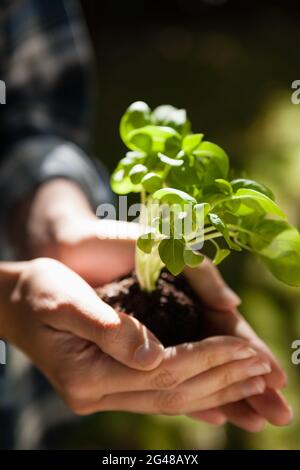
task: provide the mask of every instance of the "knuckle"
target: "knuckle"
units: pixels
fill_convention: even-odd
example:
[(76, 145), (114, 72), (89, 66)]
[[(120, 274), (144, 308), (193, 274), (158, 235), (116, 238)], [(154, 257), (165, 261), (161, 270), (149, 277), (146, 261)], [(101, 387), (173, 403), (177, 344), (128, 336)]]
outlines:
[(185, 400), (183, 394), (178, 391), (173, 391), (171, 392), (163, 392), (158, 394), (157, 402), (158, 408), (159, 413), (170, 415), (174, 415), (183, 413), (185, 404)]
[(234, 381), (234, 373), (230, 367), (226, 367), (224, 368), (223, 369), (221, 378), (222, 384), (220, 385), (227, 386), (233, 383)]
[(240, 338), (232, 337), (234, 336), (213, 336), (202, 341), (202, 345), (203, 349), (202, 354), (204, 355), (205, 353), (211, 357), (207, 360), (211, 360), (215, 363), (220, 361), (216, 361), (216, 357), (222, 357), (235, 358), (236, 351), (242, 348), (247, 345), (246, 341)]
[(111, 348), (111, 347), (119, 344), (122, 339), (121, 329), (120, 326), (108, 327), (103, 326), (101, 335), (102, 337), (102, 343), (105, 349), (106, 348)]
[(197, 359), (201, 365), (201, 370), (208, 370), (214, 367), (215, 367), (215, 355), (210, 351), (205, 351), (201, 348), (200, 347), (197, 351)]
[(153, 380), (152, 378), (151, 384), (154, 388), (161, 389), (168, 389), (175, 388), (180, 382), (179, 378), (172, 373), (172, 372), (166, 369), (165, 369), (154, 375)]

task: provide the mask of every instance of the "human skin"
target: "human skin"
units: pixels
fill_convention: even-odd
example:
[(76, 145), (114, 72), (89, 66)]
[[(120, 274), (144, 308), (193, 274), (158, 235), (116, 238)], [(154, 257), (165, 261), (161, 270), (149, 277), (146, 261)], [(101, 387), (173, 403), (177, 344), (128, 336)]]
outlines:
[[(114, 223), (97, 220), (85, 196), (75, 184), (64, 180), (55, 180), (40, 186), (25, 204), (15, 209), (18, 215), (12, 218), (11, 231), (12, 237), (21, 257), (25, 258), (48, 257), (57, 259), (68, 266), (92, 286), (98, 286), (128, 272), (133, 266), (134, 240), (116, 238)], [(201, 299), (219, 312), (207, 319), (219, 338), (225, 348), (228, 340), (224, 335), (229, 335), (248, 343), (262, 361), (271, 365), (271, 371), (262, 379), (268, 388), (250, 400), (234, 399), (235, 403), (224, 407), (220, 402), (205, 402), (195, 377), (205, 372), (201, 368), (187, 379), (180, 368), (171, 374), (177, 376), (170, 387), (174, 396), (174, 388), (179, 387), (179, 396), (188, 397), (190, 392), (186, 387), (197, 390), (198, 395), (194, 402), (200, 401), (197, 409), (187, 409), (178, 403), (178, 409), (174, 412), (187, 413), (193, 417), (217, 424), (222, 424), (227, 420), (249, 431), (257, 431), (263, 427), (265, 420), (278, 424), (285, 424), (291, 420), (291, 411), (278, 391), (286, 382), (285, 374), (272, 354), (250, 328), (242, 317), (235, 312), (239, 299), (226, 285), (217, 271), (207, 259), (199, 268), (186, 270), (187, 278)], [(107, 409), (131, 409), (133, 403), (135, 411), (158, 412), (155, 406), (145, 409), (143, 404), (150, 404), (151, 400), (144, 389), (129, 390), (129, 395), (125, 396), (123, 391), (114, 391), (113, 398), (106, 398), (100, 403), (86, 404), (85, 413), (102, 409), (104, 401)], [(180, 358), (183, 351), (205, 348), (207, 343), (198, 342), (192, 345), (178, 347), (174, 355), (164, 349), (162, 365), (168, 358), (170, 353), (174, 364), (180, 364)], [(118, 348), (122, 351), (129, 338), (125, 335), (119, 334)], [(110, 354), (117, 361), (119, 378), (123, 375), (120, 367), (124, 367), (124, 359)], [(235, 366), (231, 367), (232, 359), (227, 365), (227, 376), (234, 375)], [(63, 396), (67, 386), (55, 386)], [(55, 381), (44, 368), (38, 365), (53, 383)], [(28, 305), (25, 309), (29, 318), (32, 306)], [(81, 337), (81, 330), (71, 334)], [(53, 289), (52, 296), (60, 286), (55, 285)], [(109, 239), (102, 239), (107, 236), (107, 231), (111, 232)], [(64, 341), (68, 344), (68, 337), (61, 336)], [(236, 382), (241, 383), (249, 379), (243, 378)], [(28, 353), (36, 364), (33, 353)], [(131, 238), (135, 239), (135, 234), (131, 232)], [(159, 366), (153, 362), (154, 370)], [(209, 396), (219, 393), (215, 390)], [(70, 278), (68, 286), (73, 286)], [(141, 388), (144, 380), (139, 380)], [(75, 369), (74, 365), (69, 370)]]
[(110, 307), (99, 299), (93, 289), (78, 275), (58, 261), (46, 258), (40, 258), (26, 263), (6, 264), (1, 265), (1, 337), (23, 350), (47, 377), (73, 411), (82, 414), (114, 409), (137, 412), (175, 414), (190, 413), (222, 405), (264, 392), (266, 385), (266, 375), (271, 372), (271, 364), (249, 347), (247, 341), (229, 336), (214, 337), (195, 343), (165, 349), (153, 335), (136, 320), (124, 314), (118, 314)]

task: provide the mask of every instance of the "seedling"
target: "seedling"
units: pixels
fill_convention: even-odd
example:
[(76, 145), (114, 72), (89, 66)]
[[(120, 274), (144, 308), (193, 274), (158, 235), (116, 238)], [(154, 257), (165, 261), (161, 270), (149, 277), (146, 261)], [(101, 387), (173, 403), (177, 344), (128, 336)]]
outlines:
[(248, 179), (230, 179), (229, 159), (224, 150), (217, 145), (205, 140), (203, 134), (193, 133), (185, 110), (175, 108), (169, 105), (160, 106), (152, 111), (145, 102), (134, 102), (127, 110), (121, 120), (120, 129), (121, 138), (129, 150), (119, 163), (112, 176), (111, 182), (112, 188), (117, 194), (141, 193), (141, 221), (145, 227), (145, 234), (138, 239), (136, 250), (136, 272), (141, 289), (150, 292), (154, 290), (161, 271), (164, 266), (176, 277), (187, 266), (195, 267), (205, 259), (199, 250), (207, 243), (213, 244), (215, 252), (213, 263), (218, 264), (233, 251), (249, 250), (261, 259), (276, 278), (289, 285), (300, 286), (300, 235), (296, 228), (288, 224), (285, 214), (275, 202), (273, 193), (264, 185)]

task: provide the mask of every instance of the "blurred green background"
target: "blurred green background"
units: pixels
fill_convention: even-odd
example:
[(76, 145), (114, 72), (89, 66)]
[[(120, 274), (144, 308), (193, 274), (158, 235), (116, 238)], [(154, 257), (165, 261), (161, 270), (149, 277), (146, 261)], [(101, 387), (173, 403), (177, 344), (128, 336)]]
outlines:
[[(122, 5), (115, 2), (99, 8), (99, 1), (83, 1), (89, 20), (98, 63), (97, 74), (99, 93), (95, 103), (96, 121), (94, 136), (94, 152), (112, 169), (125, 151), (118, 135), (118, 126), (120, 117), (128, 105), (135, 100), (144, 100), (151, 106), (168, 103), (187, 109), (195, 131), (204, 132), (206, 137), (225, 148), (230, 157), (235, 176), (248, 176), (269, 185), (288, 214), (291, 222), (300, 225), (300, 107), (291, 103), (291, 81), (300, 79), (299, 60), (299, 8), (292, 2), (222, 2), (178, 1), (149, 4), (135, 1)], [(274, 280), (252, 256), (238, 254), (230, 257), (221, 268), (226, 279), (242, 298), (241, 311), (261, 336), (279, 356), (289, 375), (289, 385), (285, 393), (294, 407), (295, 417), (293, 424), (280, 429), (269, 425), (259, 434), (246, 433), (230, 426), (219, 428), (194, 422), (187, 418), (150, 417), (121, 413), (105, 413), (84, 419), (70, 430), (50, 436), (56, 447), (128, 449), (246, 449), (300, 449), (300, 368), (291, 363), (291, 342), (300, 337), (300, 291), (286, 287)]]

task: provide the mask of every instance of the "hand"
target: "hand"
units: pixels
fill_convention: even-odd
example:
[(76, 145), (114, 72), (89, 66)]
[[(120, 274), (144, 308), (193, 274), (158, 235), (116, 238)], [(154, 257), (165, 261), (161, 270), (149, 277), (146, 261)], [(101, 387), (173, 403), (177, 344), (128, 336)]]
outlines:
[[(97, 287), (129, 272), (134, 266), (135, 239), (140, 235), (140, 228), (137, 224), (107, 220), (98, 220), (91, 208), (84, 194), (76, 184), (66, 180), (58, 179), (46, 183), (39, 187), (29, 199), (13, 212), (18, 214), (11, 221), (10, 235), (19, 254), (22, 259), (28, 259), (40, 257), (49, 257), (59, 260), (76, 272), (91, 285)], [(240, 304), (240, 299), (224, 282), (215, 267), (207, 261), (201, 265), (199, 273), (202, 272), (200, 289), (205, 301), (218, 309), (230, 310)]]
[(79, 187), (73, 182), (61, 179), (55, 179), (43, 184), (14, 210), (10, 222), (10, 237), (20, 259), (29, 259), (41, 257), (47, 257), (59, 260), (75, 271), (91, 285), (97, 287), (131, 271), (134, 265), (134, 241), (140, 234), (139, 225), (105, 220), (101, 221), (95, 215), (85, 195)]
[[(217, 311), (212, 311), (206, 314), (206, 329), (205, 336), (226, 335), (234, 336), (238, 338), (243, 338), (248, 341), (250, 346), (256, 350), (272, 367), (271, 373), (266, 376), (266, 381), (267, 387), (264, 393), (259, 396), (254, 397), (220, 408), (207, 411), (204, 413), (196, 413), (193, 417), (197, 419), (205, 420), (211, 423), (218, 424), (224, 424), (227, 420), (236, 425), (248, 431), (257, 431), (261, 430), (267, 420), (273, 424), (278, 425), (284, 425), (289, 423), (292, 418), (292, 411), (278, 390), (286, 385), (287, 380), (286, 375), (277, 360), (269, 349), (259, 337), (255, 333), (242, 316), (236, 311), (223, 312)], [(205, 282), (203, 278), (203, 268), (199, 269), (186, 269), (186, 275), (190, 283), (201, 299), (217, 309), (217, 306), (212, 304), (210, 294), (206, 293), (206, 289)], [(223, 282), (219, 276), (219, 284)]]
[(183, 345), (165, 350), (154, 336), (136, 320), (124, 314), (120, 315), (99, 299), (91, 287), (72, 271), (57, 261), (46, 259), (38, 259), (23, 264), (22, 270), (4, 306), (0, 309), (4, 326), (3, 337), (24, 351), (47, 377), (66, 402), (76, 413), (83, 414), (106, 410), (122, 410), (147, 413), (179, 414), (214, 408), (254, 395), (263, 393), (265, 386), (265, 377), (270, 371), (269, 365), (242, 339), (228, 336), (211, 338), (196, 343)]
[[(11, 228), (13, 238), (21, 256), (26, 257), (48, 256), (58, 259), (73, 269), (92, 285), (97, 286), (128, 272), (133, 267), (134, 251), (134, 242), (127, 237), (128, 224), (117, 224), (119, 228), (110, 226), (111, 222), (97, 220), (81, 190), (73, 183), (63, 180), (54, 180), (41, 186), (29, 200), (19, 208), (19, 217), (15, 218)], [(224, 282), (214, 266), (207, 260), (198, 268), (198, 291), (202, 300), (216, 309), (229, 311), (235, 308), (240, 302), (239, 298)], [(108, 233), (112, 234), (116, 229), (118, 233), (124, 231), (124, 239), (113, 238), (104, 240), (100, 238)], [(225, 420), (224, 413), (214, 413), (214, 421), (220, 422)], [(135, 238), (139, 233), (131, 233), (131, 238)], [(134, 232), (138, 227), (130, 224)], [(213, 412), (209, 412), (207, 417), (211, 419)], [(22, 233), (21, 227), (25, 227), (25, 233)], [(24, 245), (24, 239), (29, 241)]]

